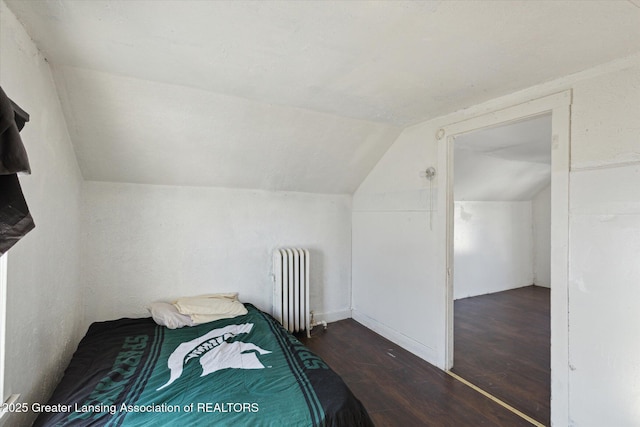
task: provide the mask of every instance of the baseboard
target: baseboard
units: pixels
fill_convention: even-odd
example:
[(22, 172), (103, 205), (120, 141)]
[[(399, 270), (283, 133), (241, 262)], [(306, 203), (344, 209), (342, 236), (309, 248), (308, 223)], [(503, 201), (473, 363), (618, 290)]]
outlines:
[(551, 285), (546, 283), (534, 283), (533, 286), (548, 288), (551, 288)]
[(434, 349), (423, 344), (389, 327), (354, 309), (352, 311), (352, 318), (359, 323), (417, 356), (431, 364), (438, 366), (437, 362), (436, 353)]
[(321, 313), (314, 313), (314, 317), (316, 322), (323, 321), (329, 323), (350, 318), (352, 317), (352, 310), (349, 309), (345, 310), (331, 312)]

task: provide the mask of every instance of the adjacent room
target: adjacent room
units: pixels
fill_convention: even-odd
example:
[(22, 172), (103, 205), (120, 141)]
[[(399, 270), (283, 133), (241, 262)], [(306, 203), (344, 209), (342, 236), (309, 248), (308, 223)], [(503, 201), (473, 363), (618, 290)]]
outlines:
[[(475, 425), (633, 426), (640, 425), (640, 339), (640, 199), (640, 4), (637, 0), (553, 1), (296, 1), (0, 0), (0, 84), (3, 93), (0, 162), (0, 396), (2, 426), (51, 425), (59, 414), (47, 405), (77, 394), (73, 384), (88, 383), (82, 402), (121, 402), (164, 395), (162, 402), (196, 403), (189, 381), (216, 381), (247, 390), (264, 382), (263, 397), (300, 389), (275, 403), (255, 398), (232, 414), (208, 414), (222, 424), (253, 425), (283, 419), (289, 402), (299, 425), (318, 425), (335, 418), (339, 425)], [(100, 405), (96, 414), (133, 426), (145, 417)], [(104, 353), (107, 374), (81, 375), (82, 358)], [(219, 365), (214, 353), (234, 347), (239, 360)], [(225, 308), (226, 319), (205, 318), (201, 304)], [(294, 293), (301, 308), (290, 319), (284, 303)], [(284, 276), (299, 278), (294, 292), (280, 285)], [(260, 325), (275, 337), (248, 340)], [(105, 334), (114, 328), (125, 332), (112, 346)], [(284, 330), (302, 322), (297, 341)], [(68, 419), (85, 419), (91, 415), (69, 410)], [(157, 425), (170, 424), (165, 405)], [(14, 156), (18, 139), (27, 156)], [(180, 406), (183, 425), (194, 422)], [(157, 324), (154, 307), (166, 310)], [(204, 330), (215, 321), (217, 336)]]
[(550, 324), (551, 190), (551, 114), (459, 135), (454, 142), (454, 301), (454, 355), (453, 372), (545, 425), (550, 424)]

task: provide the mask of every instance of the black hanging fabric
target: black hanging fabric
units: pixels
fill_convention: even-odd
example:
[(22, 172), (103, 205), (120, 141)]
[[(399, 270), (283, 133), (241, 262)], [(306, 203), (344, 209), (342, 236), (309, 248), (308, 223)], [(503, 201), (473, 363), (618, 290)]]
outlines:
[(17, 173), (22, 172), (30, 173), (31, 171), (26, 151), (20, 136), (19, 131), (29, 119), (28, 115), (7, 97), (0, 87), (0, 255), (3, 254), (32, 229), (35, 225), (25, 200), (18, 180)]

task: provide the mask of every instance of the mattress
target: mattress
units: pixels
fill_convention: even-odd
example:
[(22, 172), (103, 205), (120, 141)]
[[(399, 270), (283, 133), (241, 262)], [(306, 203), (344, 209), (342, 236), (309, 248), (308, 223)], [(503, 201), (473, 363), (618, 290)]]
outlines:
[(230, 426), (373, 426), (365, 409), (339, 376), (321, 359), (280, 326), (273, 318), (247, 303), (247, 315), (174, 330), (156, 324), (150, 319), (124, 319), (93, 323), (79, 345), (61, 381), (46, 405), (33, 405), (39, 414), (34, 426), (188, 426), (195, 425)]

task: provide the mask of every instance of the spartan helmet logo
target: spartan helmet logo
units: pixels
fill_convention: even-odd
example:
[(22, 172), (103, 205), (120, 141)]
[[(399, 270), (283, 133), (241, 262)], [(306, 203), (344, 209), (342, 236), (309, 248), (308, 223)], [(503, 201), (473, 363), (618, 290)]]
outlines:
[(192, 359), (198, 359), (203, 369), (201, 376), (205, 376), (216, 371), (229, 368), (244, 369), (263, 369), (264, 367), (257, 357), (256, 352), (262, 355), (272, 353), (253, 344), (239, 341), (229, 342), (229, 340), (237, 335), (250, 332), (254, 325), (250, 323), (238, 325), (231, 325), (221, 328), (212, 330), (206, 334), (191, 341), (180, 344), (169, 357), (167, 363), (170, 370), (170, 378), (168, 382), (156, 390), (160, 390), (170, 385), (182, 375), (184, 365)]

